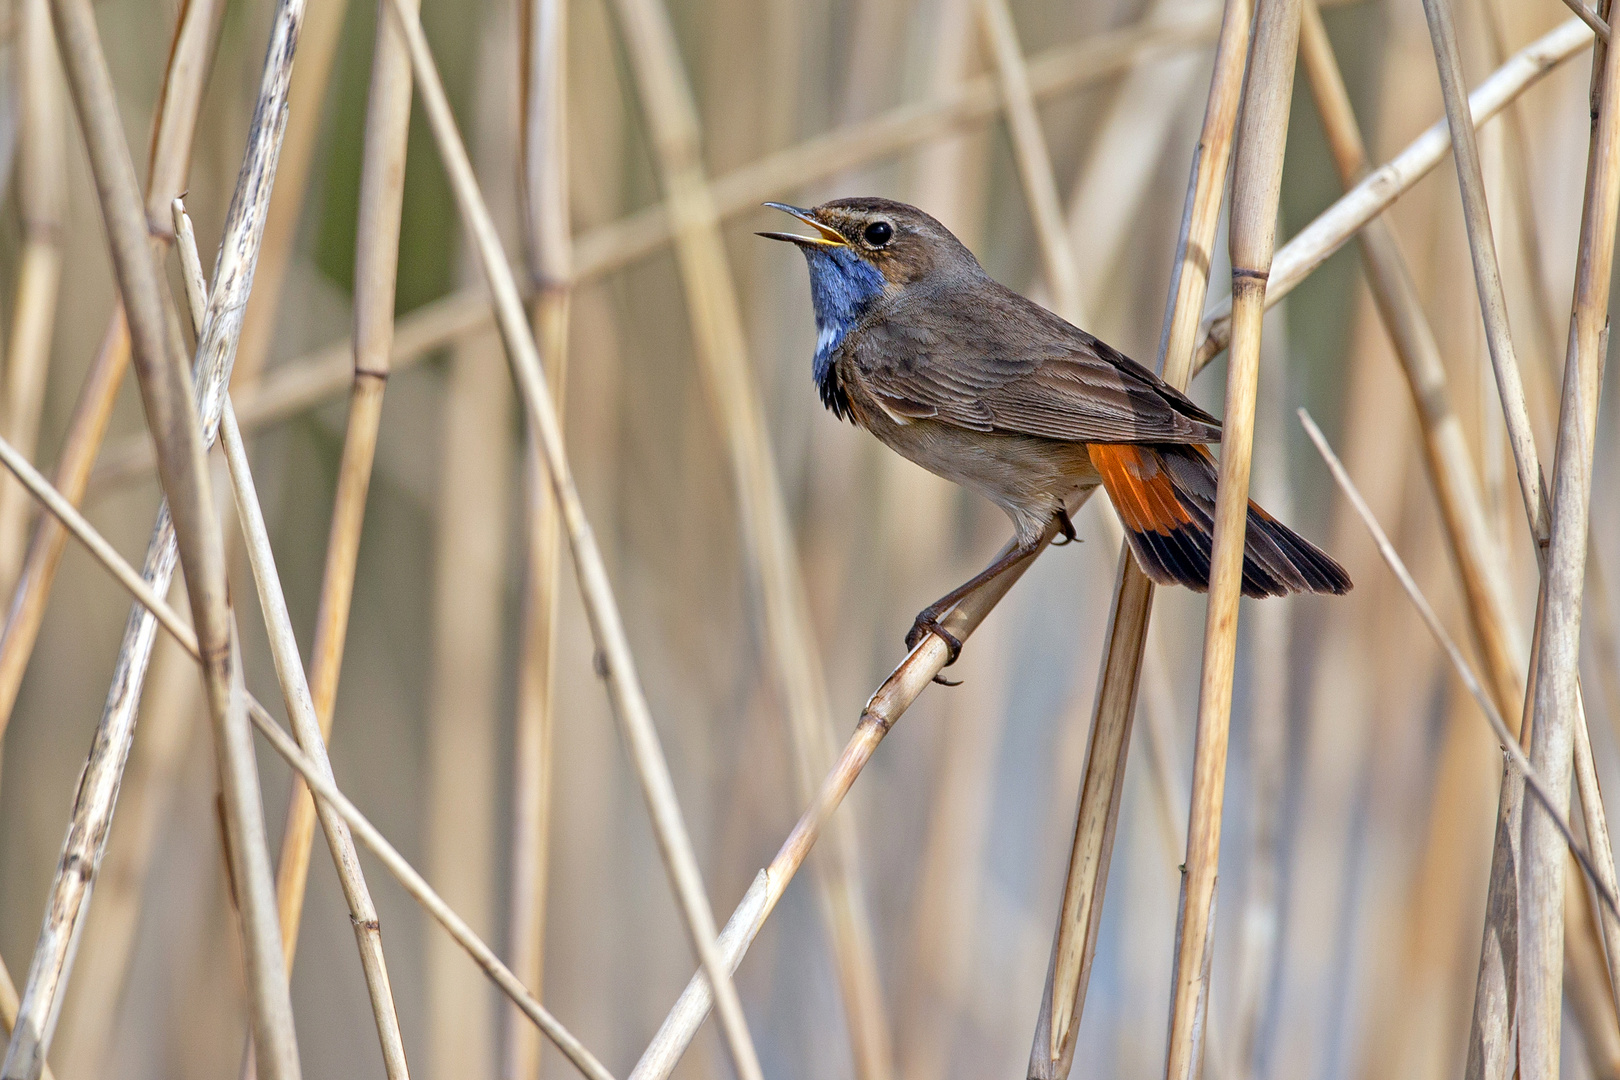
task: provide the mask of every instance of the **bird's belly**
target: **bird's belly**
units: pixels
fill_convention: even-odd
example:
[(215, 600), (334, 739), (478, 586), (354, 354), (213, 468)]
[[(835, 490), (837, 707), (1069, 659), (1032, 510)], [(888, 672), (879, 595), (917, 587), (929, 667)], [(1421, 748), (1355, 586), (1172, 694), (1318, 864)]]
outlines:
[(885, 416), (868, 426), (874, 435), (895, 451), (924, 468), (980, 494), (1001, 506), (1011, 517), (1022, 538), (1039, 534), (1059, 508), (1074, 506), (1078, 495), (1097, 486), (1101, 482), (1084, 445), (1010, 434), (977, 432), (930, 420), (899, 424)]

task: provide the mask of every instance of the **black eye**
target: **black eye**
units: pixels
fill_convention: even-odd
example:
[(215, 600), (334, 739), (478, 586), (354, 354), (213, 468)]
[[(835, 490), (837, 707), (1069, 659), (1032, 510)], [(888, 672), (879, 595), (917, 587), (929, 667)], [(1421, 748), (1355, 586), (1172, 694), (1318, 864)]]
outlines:
[(893, 228), (888, 222), (879, 220), (869, 224), (863, 232), (863, 238), (867, 244), (874, 248), (881, 248), (889, 242), (893, 235)]

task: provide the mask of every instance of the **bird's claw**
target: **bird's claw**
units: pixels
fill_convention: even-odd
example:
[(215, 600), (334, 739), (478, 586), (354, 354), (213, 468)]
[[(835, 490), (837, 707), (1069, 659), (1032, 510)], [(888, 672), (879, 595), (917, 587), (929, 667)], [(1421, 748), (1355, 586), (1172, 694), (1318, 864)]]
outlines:
[[(959, 657), (963, 644), (956, 636), (945, 629), (931, 611), (925, 611), (918, 616), (905, 641), (908, 651), (915, 649), (925, 636), (931, 634), (941, 639), (947, 645), (948, 655), (945, 666), (949, 666), (955, 663)], [(946, 686), (960, 685), (959, 681), (946, 680), (940, 675), (936, 675), (934, 681)]]
[(1052, 546), (1064, 546), (1077, 540), (1077, 534), (1070, 517), (1066, 509), (1059, 509), (1056, 514), (1062, 540), (1056, 539), (1052, 540)]

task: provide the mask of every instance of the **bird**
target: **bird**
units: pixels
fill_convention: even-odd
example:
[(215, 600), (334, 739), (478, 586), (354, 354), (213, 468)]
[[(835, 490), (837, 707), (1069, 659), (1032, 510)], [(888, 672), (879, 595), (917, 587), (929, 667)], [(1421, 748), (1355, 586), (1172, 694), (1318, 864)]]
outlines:
[[(909, 650), (928, 632), (939, 636), (948, 647), (948, 664), (956, 661), (962, 645), (939, 621), (963, 597), (1036, 551), (1054, 519), (1068, 541), (1076, 537), (1068, 512), (1100, 484), (1123, 523), (1134, 558), (1152, 582), (1208, 590), (1218, 463), (1206, 445), (1219, 442), (1222, 422), (1141, 364), (987, 275), (971, 251), (935, 218), (914, 206), (880, 197), (839, 198), (810, 208), (766, 202), (808, 226), (814, 233), (762, 232), (760, 236), (797, 245), (807, 259), (817, 335), (812, 374), (822, 404), (838, 418), (864, 429), (905, 458), (1000, 505), (1012, 522), (1016, 542), (988, 568), (920, 612), (905, 640)], [(1249, 501), (1241, 586), (1245, 596), (1270, 597), (1299, 592), (1343, 594), (1352, 587), (1348, 574), (1334, 559)]]

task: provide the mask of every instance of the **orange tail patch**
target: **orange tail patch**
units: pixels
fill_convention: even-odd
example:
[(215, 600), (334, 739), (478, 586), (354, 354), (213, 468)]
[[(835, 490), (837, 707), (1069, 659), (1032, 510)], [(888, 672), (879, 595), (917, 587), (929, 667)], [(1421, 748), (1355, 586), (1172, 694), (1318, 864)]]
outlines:
[(1170, 474), (1163, 468), (1158, 454), (1151, 447), (1123, 444), (1089, 444), (1087, 448), (1092, 462), (1099, 472), (1116, 511), (1127, 529), (1136, 533), (1152, 531), (1166, 536), (1193, 523), (1193, 517), (1180, 501)]

